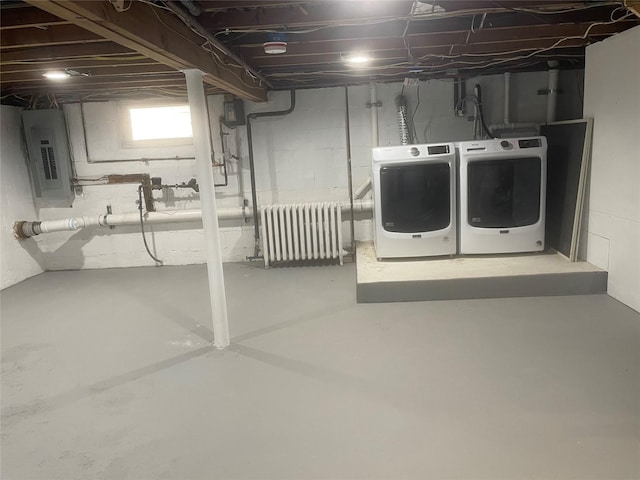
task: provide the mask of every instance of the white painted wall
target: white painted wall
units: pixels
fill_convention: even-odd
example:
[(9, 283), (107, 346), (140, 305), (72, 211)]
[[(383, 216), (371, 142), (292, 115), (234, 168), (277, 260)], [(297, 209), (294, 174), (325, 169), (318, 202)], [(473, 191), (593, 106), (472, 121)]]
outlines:
[(594, 118), (594, 126), (587, 236), (587, 261), (609, 271), (608, 293), (636, 310), (640, 311), (640, 99), (637, 89), (640, 84), (640, 56), (637, 49), (640, 44), (640, 27), (636, 27), (588, 47), (586, 53), (584, 114)]
[[(65, 105), (75, 170), (78, 177), (99, 177), (110, 174), (146, 173), (160, 177), (165, 184), (183, 183), (195, 177), (195, 162), (191, 157), (174, 160), (151, 160), (156, 157), (187, 157), (192, 154), (193, 147), (168, 147), (164, 149), (120, 148), (113, 102), (85, 104), (85, 125), (83, 129), (80, 104)], [(89, 229), (76, 232), (63, 232), (43, 236), (43, 249), (47, 270), (66, 269), (119, 267), (155, 265), (144, 249), (139, 227), (131, 226), (114, 229)], [(104, 213), (108, 204), (114, 213), (137, 212), (137, 184), (84, 186), (77, 195), (72, 208), (40, 208), (40, 220)], [(159, 257), (168, 265), (204, 263), (204, 235), (200, 223), (147, 226), (147, 240)], [(221, 222), (223, 255), (226, 261), (242, 260), (253, 252), (251, 236), (242, 234), (244, 221), (240, 219)], [(154, 193), (157, 210), (189, 209), (200, 208), (199, 195), (190, 188)], [(220, 188), (217, 196), (220, 207), (241, 205), (239, 194), (237, 162), (230, 161), (230, 186)], [(222, 108), (222, 96), (208, 99), (213, 118), (217, 118)], [(220, 151), (219, 122), (212, 121), (212, 137), (215, 151)], [(221, 169), (217, 168), (215, 174), (216, 182), (222, 182)], [(85, 129), (87, 142), (85, 146)]]
[(31, 239), (19, 242), (14, 237), (12, 228), (15, 220), (24, 219), (35, 219), (37, 215), (28, 174), (26, 155), (23, 146), (20, 125), (20, 108), (1, 105), (0, 110), (0, 192), (1, 208), (0, 243), (0, 290), (5, 288), (44, 271), (44, 260), (38, 244), (39, 239)]
[[(296, 110), (288, 116), (256, 119), (252, 124), (259, 204), (328, 200), (347, 201), (345, 87), (298, 90)], [(145, 173), (162, 177), (164, 183), (184, 182), (195, 176), (194, 160), (143, 160), (160, 155), (165, 157), (188, 156), (189, 152), (175, 147), (153, 152), (120, 148), (117, 138), (117, 120), (114, 105), (109, 103), (85, 104), (86, 124), (83, 128), (78, 104), (65, 106), (77, 176), (100, 176), (108, 174)], [(133, 226), (107, 230), (90, 230), (73, 233), (59, 233), (43, 236), (41, 241), (47, 269), (92, 268), (154, 265), (144, 250), (138, 227)], [(453, 116), (453, 81), (432, 80), (420, 83), (418, 105), (418, 87), (405, 87), (410, 116), (414, 118), (419, 140), (430, 142), (472, 139), (473, 124), (468, 119)], [(109, 203), (115, 213), (134, 212), (137, 185), (109, 186), (85, 186), (71, 208), (41, 208), (40, 219), (53, 219), (104, 212)], [(202, 244), (204, 237), (199, 224), (153, 226), (147, 236), (165, 264), (204, 263)], [(371, 134), (368, 85), (349, 87), (350, 122), (354, 189), (370, 175)], [(246, 127), (238, 127), (228, 131), (227, 142), (231, 152), (240, 159), (230, 161), (229, 186), (217, 188), (219, 207), (235, 207), (250, 197)], [(513, 74), (511, 120), (517, 122), (543, 121), (546, 115), (546, 97), (537, 95), (537, 91), (547, 86), (546, 72)], [(253, 226), (242, 219), (221, 222), (223, 261), (239, 261), (253, 254)], [(378, 98), (382, 103), (379, 113), (379, 139), (381, 145), (399, 144), (395, 99), (402, 89), (402, 83), (378, 85)], [(503, 113), (503, 76), (490, 76), (468, 81), (467, 88), (470, 93), (476, 81), (482, 85), (487, 123), (501, 123)], [(199, 208), (199, 198), (195, 192), (180, 190), (165, 197), (156, 192), (157, 209)], [(288, 91), (270, 92), (267, 103), (245, 103), (245, 113), (288, 109), (290, 96)], [(560, 112), (560, 118), (579, 118), (581, 102), (573, 95), (576, 72), (567, 72), (568, 83), (565, 112)], [(214, 152), (220, 153), (218, 117), (222, 114), (222, 96), (209, 98)], [(356, 225), (356, 239), (372, 239), (371, 219), (361, 215)], [(349, 229), (346, 220), (343, 226), (345, 245), (349, 240)], [(84, 143), (84, 130), (87, 131), (89, 160)], [(215, 181), (222, 180), (218, 170)], [(468, 116), (474, 111), (469, 103)]]

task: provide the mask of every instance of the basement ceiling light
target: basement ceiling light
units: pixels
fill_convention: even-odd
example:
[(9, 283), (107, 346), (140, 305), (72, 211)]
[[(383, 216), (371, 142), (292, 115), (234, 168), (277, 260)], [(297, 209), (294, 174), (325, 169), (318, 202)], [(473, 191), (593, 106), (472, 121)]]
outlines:
[(351, 53), (342, 55), (342, 61), (347, 64), (357, 66), (366, 64), (371, 61), (371, 55), (365, 52), (353, 52)]
[(87, 72), (82, 73), (77, 71), (66, 68), (67, 69), (60, 69), (48, 70), (43, 73), (43, 77), (53, 80), (60, 80), (65, 79), (70, 77), (83, 76), (87, 77), (92, 75)]
[(72, 74), (65, 70), (50, 70), (43, 73), (42, 76), (48, 79), (53, 80), (60, 80), (68, 78), (72, 75)]

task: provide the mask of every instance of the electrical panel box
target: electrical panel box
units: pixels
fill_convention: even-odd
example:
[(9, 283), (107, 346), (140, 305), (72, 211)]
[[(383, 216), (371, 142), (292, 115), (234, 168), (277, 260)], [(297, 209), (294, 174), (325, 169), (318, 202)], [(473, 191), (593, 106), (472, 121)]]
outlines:
[(45, 109), (41, 110), (25, 110), (22, 114), (22, 118), (29, 157), (29, 168), (36, 198), (41, 199), (44, 203), (56, 206), (66, 205), (70, 206), (74, 198), (72, 183), (72, 171), (65, 118), (62, 110), (52, 109)]
[(246, 118), (245, 120), (243, 101), (239, 99), (232, 99), (234, 100), (224, 102), (224, 114), (223, 123), (228, 127), (242, 126), (246, 124)]

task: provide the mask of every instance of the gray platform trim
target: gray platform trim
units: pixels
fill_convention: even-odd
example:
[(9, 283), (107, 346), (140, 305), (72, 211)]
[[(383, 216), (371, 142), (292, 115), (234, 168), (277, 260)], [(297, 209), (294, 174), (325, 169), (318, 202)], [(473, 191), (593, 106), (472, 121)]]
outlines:
[(414, 281), (393, 282), (357, 283), (357, 303), (378, 303), (416, 301), (514, 297), (574, 295), (607, 293), (607, 271), (581, 272), (512, 276)]

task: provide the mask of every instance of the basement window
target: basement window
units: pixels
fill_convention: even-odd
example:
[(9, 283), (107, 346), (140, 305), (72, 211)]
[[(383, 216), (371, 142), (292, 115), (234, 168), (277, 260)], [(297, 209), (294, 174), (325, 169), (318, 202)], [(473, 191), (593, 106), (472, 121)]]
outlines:
[(123, 139), (123, 146), (130, 147), (170, 146), (191, 144), (193, 138), (189, 105), (183, 104), (155, 105), (125, 104), (120, 107)]

